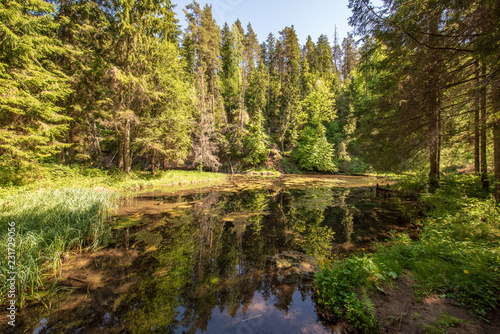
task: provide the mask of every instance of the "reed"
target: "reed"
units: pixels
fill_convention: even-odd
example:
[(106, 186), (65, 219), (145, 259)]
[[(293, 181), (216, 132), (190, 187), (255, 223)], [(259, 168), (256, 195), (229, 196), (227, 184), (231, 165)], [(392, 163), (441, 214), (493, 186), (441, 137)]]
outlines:
[[(15, 266), (17, 289), (17, 297), (21, 307), (24, 300), (34, 295), (38, 290), (43, 288), (43, 279), (45, 275), (55, 276), (61, 262), (61, 255), (71, 250), (81, 250), (85, 248), (93, 250), (108, 243), (111, 237), (111, 229), (104, 224), (114, 205), (114, 195), (107, 191), (99, 191), (84, 189), (71, 188), (69, 189), (56, 189), (45, 191), (28, 192), (9, 196), (0, 200), (0, 253), (5, 260), (8, 253), (8, 222), (14, 222), (16, 231), (15, 242), (16, 261)], [(6, 264), (0, 267), (1, 286), (0, 303), (6, 298), (7, 286), (6, 278), (7, 272), (11, 271)]]

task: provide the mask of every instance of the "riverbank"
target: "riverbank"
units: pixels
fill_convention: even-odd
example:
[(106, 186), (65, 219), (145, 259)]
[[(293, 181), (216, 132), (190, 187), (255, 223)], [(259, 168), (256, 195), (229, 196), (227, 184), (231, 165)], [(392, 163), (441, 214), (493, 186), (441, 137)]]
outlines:
[[(394, 234), (390, 240), (376, 245), (373, 253), (364, 252), (341, 260), (331, 259), (323, 264), (316, 275), (318, 302), (330, 311), (332, 318), (347, 319), (359, 329), (369, 332), (381, 329), (394, 333), (405, 328), (410, 331), (411, 325), (424, 332), (443, 332), (449, 327), (470, 327), (471, 318), (475, 319), (479, 333), (487, 333), (488, 321), (493, 320), (498, 313), (500, 285), (500, 212), (497, 204), (482, 187), (478, 177), (464, 175), (452, 175), (442, 179), (440, 188), (433, 194), (425, 192), (426, 184), (417, 178), (406, 178), (392, 188), (402, 191), (419, 191), (419, 199), (429, 207), (425, 217), (414, 221), (420, 232), (418, 239), (414, 240), (406, 233)], [(440, 304), (455, 304), (470, 311), (466, 317), (459, 318), (460, 313), (450, 311)], [(396, 298), (392, 291), (397, 291), (397, 296), (407, 296), (403, 309), (391, 307)], [(418, 308), (419, 303), (427, 303), (426, 309), (434, 310), (428, 318), (422, 316), (422, 308)]]
[(71, 166), (46, 164), (41, 166), (37, 173), (37, 177), (28, 183), (20, 186), (0, 186), (0, 199), (17, 194), (33, 191), (43, 191), (53, 189), (80, 188), (85, 189), (92, 189), (100, 191), (104, 190), (124, 192), (131, 191), (136, 191), (146, 187), (165, 186), (171, 186), (185, 184), (193, 184), (223, 180), (227, 178), (227, 174), (193, 171), (175, 170), (159, 171), (153, 176), (150, 172), (139, 170), (134, 170), (127, 174), (118, 169), (108, 170), (76, 165)]
[[(187, 306), (185, 326), (195, 328), (199, 322), (190, 320), (188, 314), (212, 323), (212, 333), (235, 332), (238, 324), (252, 324), (265, 309), (269, 317), (263, 327), (275, 326), (279, 330), (295, 332), (315, 326), (317, 333), (330, 333), (331, 324), (318, 324), (314, 302), (311, 298), (313, 291), (312, 273), (317, 258), (325, 259), (331, 253), (331, 242), (366, 240), (365, 236), (375, 237), (366, 226), (358, 226), (355, 232), (349, 222), (367, 220), (378, 225), (377, 235), (401, 225), (397, 218), (399, 211), (391, 200), (375, 196), (374, 189), (379, 179), (352, 177), (289, 175), (278, 178), (249, 177), (241, 175), (214, 187), (171, 193), (171, 187), (162, 191), (148, 192), (120, 203), (119, 215), (113, 218), (113, 240), (110, 245), (95, 252), (69, 252), (62, 260), (61, 271), (54, 289), (63, 289), (51, 298), (39, 291), (41, 302), (32, 303), (19, 314), (20, 326), (28, 330), (39, 329), (73, 332), (78, 330), (91, 331), (104, 325), (108, 333), (126, 330), (132, 332), (155, 328), (172, 328), (177, 309), (182, 305)], [(222, 302), (227, 312), (219, 313), (220, 306), (212, 304), (214, 295), (226, 295)], [(234, 323), (233, 330), (216, 330), (213, 325)], [(292, 322), (283, 312), (284, 308), (298, 317)], [(223, 318), (208, 317), (214, 309)], [(249, 296), (273, 296), (264, 300), (254, 299)], [(376, 207), (376, 214), (369, 217), (361, 212), (370, 212)], [(242, 283), (249, 288), (239, 289)], [(186, 299), (195, 301), (186, 305)]]
[[(159, 187), (184, 185), (190, 188), (224, 180), (227, 175), (194, 171), (162, 171), (153, 176), (148, 173), (137, 171), (127, 174), (117, 171), (113, 172), (76, 166), (43, 165), (40, 173), (41, 177), (26, 185), (14, 187), (3, 187), (0, 191), (0, 254), (9, 255), (10, 266), (3, 266), (0, 270), (0, 277), (10, 277), (9, 272), (16, 272), (15, 283), (16, 290), (15, 297), (17, 307), (23, 308), (25, 301), (37, 300), (43, 303), (53, 291), (43, 285), (46, 278), (55, 277), (66, 254), (70, 251), (94, 250), (107, 245), (111, 238), (111, 229), (106, 223), (121, 197), (134, 195), (144, 189), (150, 190)], [(11, 281), (3, 279), (0, 285), (0, 304), (6, 303)]]

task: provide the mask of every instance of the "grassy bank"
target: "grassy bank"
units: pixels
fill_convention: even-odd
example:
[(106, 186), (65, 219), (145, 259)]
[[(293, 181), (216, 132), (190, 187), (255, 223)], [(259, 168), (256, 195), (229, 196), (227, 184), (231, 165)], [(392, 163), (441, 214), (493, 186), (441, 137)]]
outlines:
[(18, 186), (0, 185), (0, 197), (4, 198), (10, 195), (38, 190), (75, 188), (96, 189), (103, 189), (123, 192), (129, 190), (137, 191), (135, 190), (151, 187), (167, 186), (194, 183), (200, 183), (212, 181), (222, 180), (228, 177), (224, 174), (194, 171), (171, 170), (160, 171), (153, 177), (150, 172), (138, 170), (133, 170), (131, 173), (127, 174), (119, 170), (105, 170), (75, 165), (71, 166), (59, 165), (45, 165), (40, 165), (40, 169), (37, 170), (37, 176), (32, 178), (29, 183)]
[[(322, 264), (316, 276), (318, 301), (331, 310), (337, 317), (346, 319), (367, 332), (374, 330), (377, 326), (373, 306), (365, 291), (379, 291), (401, 275), (409, 275), (416, 283), (412, 286), (417, 299), (436, 293), (444, 297), (453, 298), (477, 316), (486, 320), (487, 311), (495, 309), (500, 303), (500, 211), (498, 205), (481, 189), (480, 180), (475, 176), (451, 175), (442, 180), (439, 190), (432, 195), (423, 191), (420, 195), (420, 200), (426, 203), (430, 209), (425, 219), (415, 222), (420, 228), (421, 232), (418, 240), (413, 240), (406, 234), (394, 235), (390, 241), (378, 244), (373, 254), (363, 254), (353, 255), (342, 261), (333, 259)], [(401, 190), (425, 190), (425, 184), (420, 178), (409, 178), (398, 183)]]
[[(175, 186), (181, 184), (205, 184), (209, 181), (221, 180), (225, 178), (225, 174), (206, 173), (195, 171), (173, 171), (159, 172), (155, 177), (146, 172), (136, 171), (128, 174), (118, 171), (113, 172), (77, 166), (43, 165), (36, 178), (31, 183), (20, 186), (3, 186), (0, 190), (0, 254), (2, 254), (2, 265), (0, 269), (0, 304), (5, 302), (9, 288), (7, 278), (10, 271), (16, 271), (17, 300), (21, 303), (27, 298), (38, 298), (44, 288), (43, 282), (46, 275), (54, 277), (61, 263), (61, 256), (70, 250), (95, 249), (108, 243), (112, 233), (105, 222), (120, 196), (130, 196), (138, 191), (162, 186)], [(15, 270), (11, 270), (8, 262), (9, 248), (15, 249)], [(15, 247), (9, 239), (9, 227), (12, 231), (12, 223), (15, 223)]]
[[(53, 190), (22, 193), (0, 201), (0, 219), (1, 223), (0, 242), (0, 251), (4, 256), (9, 253), (9, 248), (15, 250), (14, 257), (15, 263), (5, 261), (0, 269), (1, 283), (1, 302), (5, 300), (9, 283), (6, 279), (11, 271), (16, 272), (16, 294), (21, 305), (26, 297), (34, 297), (43, 287), (43, 280), (45, 275), (54, 275), (59, 267), (62, 254), (71, 250), (94, 249), (107, 244), (112, 232), (104, 223), (113, 205), (113, 195), (107, 191), (96, 191), (81, 189), (55, 189)], [(14, 245), (10, 239), (7, 231), (11, 226), (15, 228)]]

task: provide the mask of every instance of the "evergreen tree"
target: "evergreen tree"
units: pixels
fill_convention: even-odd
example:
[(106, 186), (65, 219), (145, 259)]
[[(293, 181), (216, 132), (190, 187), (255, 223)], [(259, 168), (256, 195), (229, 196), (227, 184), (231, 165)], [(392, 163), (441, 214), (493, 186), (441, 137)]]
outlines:
[[(137, 2), (124, 0), (119, 3), (118, 10), (116, 14), (117, 20), (113, 22), (113, 32), (117, 34), (113, 45), (114, 55), (110, 60), (113, 67), (108, 70), (106, 76), (109, 83), (109, 90), (105, 93), (110, 96), (109, 111), (109, 123), (115, 130), (117, 134), (118, 150), (118, 166), (123, 168), (126, 173), (130, 172), (132, 163), (132, 151), (135, 137), (140, 130), (141, 119), (146, 115), (147, 118), (153, 105), (160, 99), (159, 95), (164, 88), (160, 70), (158, 64), (165, 52), (171, 52), (167, 43), (173, 43), (176, 37), (176, 26), (170, 1), (145, 2), (141, 1)], [(150, 156), (155, 157), (158, 145), (145, 145), (142, 137), (141, 147), (149, 147), (152, 151)]]
[(311, 36), (309, 34), (308, 36), (305, 45), (303, 49), (303, 57), (305, 57), (311, 72), (313, 72), (313, 73), (317, 71), (317, 58), (318, 52), (317, 54), (316, 46), (312, 40)]
[(350, 78), (351, 73), (354, 69), (357, 63), (357, 54), (356, 43), (351, 33), (348, 33), (346, 38), (343, 39), (342, 46), (342, 56), (343, 54), (341, 72), (343, 80), (346, 81)]
[(66, 145), (60, 140), (68, 127), (69, 118), (64, 115), (62, 104), (71, 92), (68, 78), (55, 64), (56, 57), (66, 53), (61, 44), (53, 36), (58, 27), (54, 20), (54, 10), (51, 4), (38, 0), (28, 2), (8, 0), (0, 3), (0, 17), (1, 21), (0, 32), (1, 39), (0, 50), (0, 165), (3, 177), (15, 182), (17, 177), (22, 177), (21, 173), (28, 165), (49, 157)]
[(267, 73), (264, 63), (261, 61), (258, 66), (257, 70), (253, 72), (246, 95), (246, 100), (247, 109), (251, 117), (250, 122), (248, 125), (248, 131), (244, 139), (244, 146), (248, 153), (244, 159), (244, 162), (251, 165), (257, 165), (267, 161), (268, 147), (270, 140), (264, 128), (265, 120), (263, 115), (267, 102)]
[(321, 77), (328, 81), (332, 80), (332, 71), (333, 61), (330, 44), (326, 35), (322, 34), (318, 39), (316, 46), (317, 62), (317, 71)]
[(312, 171), (314, 170), (326, 172), (334, 172), (338, 170), (333, 161), (334, 155), (333, 145), (328, 142), (326, 138), (326, 131), (324, 126), (320, 123), (317, 127), (306, 126), (300, 137), (298, 147), (294, 150), (293, 155), (300, 167), (306, 170)]
[[(221, 34), (220, 29), (213, 18), (211, 6), (206, 5), (202, 10), (195, 0), (192, 4), (188, 5), (185, 11), (189, 24), (187, 33), (193, 41), (195, 56), (195, 68), (197, 87), (200, 94), (199, 106), (200, 114), (198, 125), (198, 130), (194, 144), (193, 151), (195, 156), (194, 165), (199, 165), (201, 170), (205, 166), (213, 170), (218, 170), (220, 164), (216, 155), (218, 148), (215, 142), (216, 130), (214, 125), (216, 117), (216, 108), (219, 91), (220, 91), (218, 73), (220, 69), (220, 56)], [(220, 112), (224, 113), (223, 107)]]
[(283, 63), (281, 91), (281, 96), (280, 100), (281, 104), (279, 119), (278, 141), (280, 142), (282, 151), (285, 152), (285, 142), (290, 150), (296, 145), (300, 129), (304, 121), (304, 114), (301, 107), (300, 84), (300, 65), (301, 55), (297, 37), (293, 25), (290, 29), (289, 26), (280, 32), (283, 48), (281, 58)]

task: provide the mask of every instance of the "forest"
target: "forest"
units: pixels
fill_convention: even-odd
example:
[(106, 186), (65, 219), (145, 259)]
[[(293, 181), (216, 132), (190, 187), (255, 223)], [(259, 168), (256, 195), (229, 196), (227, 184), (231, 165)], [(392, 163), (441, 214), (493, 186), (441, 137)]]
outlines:
[[(500, 179), (499, 66), (500, 25), (498, 21), (500, 6), (494, 1), (384, 1), (381, 7), (375, 7), (365, 0), (350, 1), (352, 32), (341, 40), (335, 31), (331, 43), (326, 32), (315, 41), (310, 38), (300, 46), (294, 26), (284, 27), (277, 37), (270, 33), (260, 44), (250, 22), (245, 28), (240, 21), (220, 25), (213, 19), (211, 6), (202, 7), (195, 1), (182, 10), (168, 1), (76, 1), (8, 0), (1, 4), (0, 84), (0, 182), (6, 185), (22, 184), (37, 177), (37, 166), (45, 163), (82, 165), (130, 172), (134, 168), (151, 171), (179, 166), (234, 173), (249, 170), (276, 170), (287, 173), (314, 172), (326, 173), (347, 172), (427, 170), (430, 185), (437, 185), (444, 166), (457, 169), (472, 165), (486, 188)], [(182, 11), (189, 24), (183, 32), (174, 13)], [(495, 178), (490, 177), (493, 165)]]
[[(79, 318), (95, 322), (87, 310), (101, 310), (99, 326), (140, 332), (158, 320), (163, 329), (176, 327), (178, 305), (162, 303), (175, 287), (182, 287), (185, 301), (197, 300), (205, 291), (210, 310), (217, 304), (215, 296), (247, 285), (251, 273), (268, 272), (266, 298), (278, 291), (287, 311), (294, 291), (299, 291), (311, 309), (309, 320), (321, 317), (328, 326), (342, 318), (362, 332), (380, 332), (379, 328), (396, 328), (395, 332), (413, 332), (406, 327), (411, 320), (426, 331), (460, 326), (469, 330), (473, 320), (485, 333), (499, 330), (500, 228), (498, 216), (500, 193), (500, 2), (493, 0), (381, 0), (349, 0), (351, 33), (340, 37), (335, 29), (301, 44), (294, 26), (284, 27), (277, 35), (257, 36), (250, 22), (215, 22), (211, 6), (194, 2), (181, 9), (169, 0), (0, 0), (0, 253), (13, 267), (0, 266), (0, 305), (17, 304), (22, 328), (44, 328), (43, 312), (65, 312), (63, 304), (50, 304), (70, 283), (89, 283), (82, 278), (59, 280), (68, 261), (121, 251), (141, 254), (144, 260), (130, 261), (120, 274), (147, 266), (149, 270), (123, 279), (144, 279), (139, 292), (159, 291), (156, 300), (169, 314), (169, 320), (155, 315), (162, 308), (136, 307), (140, 294), (121, 297), (122, 280), (101, 290), (77, 285), (87, 306), (97, 300), (98, 307), (81, 307)], [(430, 297), (467, 308), (476, 320), (439, 313), (433, 318), (417, 319), (424, 299)], [(405, 285), (411, 296), (406, 315), (380, 316), (379, 309), (369, 298), (392, 300), (394, 307), (402, 294), (392, 288)], [(287, 284), (293, 264), (285, 268), (282, 256), (312, 259), (307, 264), (310, 282)], [(246, 322), (237, 312), (242, 294), (226, 295), (219, 301), (231, 310), (231, 319)], [(115, 300), (125, 318), (115, 324), (107, 318)], [(85, 323), (73, 324), (75, 308), (64, 318), (75, 331), (85, 328)], [(226, 174), (295, 174), (268, 178), (237, 175), (229, 180)], [(135, 312), (144, 317), (135, 324), (122, 320)], [(128, 199), (137, 206), (127, 213), (118, 213)], [(43, 311), (30, 318), (28, 305), (38, 305)], [(17, 269), (15, 285), (6, 281), (12, 267)], [(99, 300), (100, 292), (106, 297), (108, 309)], [(57, 328), (57, 316), (50, 318), (52, 329)], [(188, 311), (184, 323), (194, 323)], [(176, 195), (175, 185), (187, 186)], [(183, 29), (177, 16), (187, 20)], [(7, 290), (17, 294), (7, 300)]]

